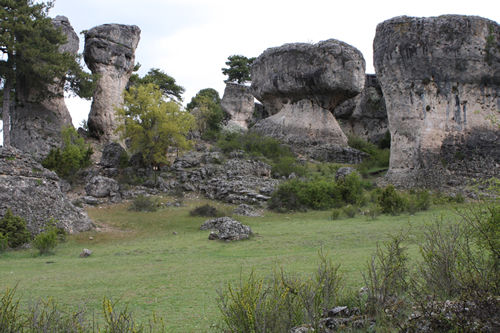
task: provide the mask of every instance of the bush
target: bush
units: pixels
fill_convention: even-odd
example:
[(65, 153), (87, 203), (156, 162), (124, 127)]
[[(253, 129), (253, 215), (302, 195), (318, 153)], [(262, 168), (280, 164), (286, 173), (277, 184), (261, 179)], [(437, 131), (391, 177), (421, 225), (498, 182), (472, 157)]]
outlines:
[(406, 207), (407, 207), (405, 197), (396, 191), (393, 185), (388, 185), (380, 194), (378, 199), (378, 203), (381, 208), (382, 213), (390, 214), (393, 215), (397, 215), (405, 211)]
[(336, 208), (334, 208), (331, 213), (331, 218), (332, 220), (336, 220), (340, 217), (341, 211), (340, 209)]
[(154, 212), (158, 210), (158, 204), (157, 200), (151, 197), (142, 195), (140, 195), (133, 199), (132, 203), (129, 207), (128, 209), (132, 211), (145, 212)]
[(343, 285), (341, 276), (339, 272), (339, 266), (334, 264), (320, 253), (320, 263), (317, 271), (308, 279), (294, 278), (282, 271), (277, 272), (269, 279), (257, 278), (252, 271), (247, 280), (241, 278), (238, 287), (228, 284), (227, 290), (219, 292), (218, 304), (225, 326), (224, 331), (235, 332), (288, 332), (291, 328), (309, 322), (318, 331), (320, 324), (320, 320), (324, 309), (328, 309), (336, 305)]
[(32, 245), (38, 250), (40, 255), (48, 254), (52, 252), (53, 249), (57, 246), (58, 240), (58, 233), (56, 228), (50, 226), (46, 231), (42, 232), (36, 236), (32, 242)]
[(361, 203), (362, 199), (363, 189), (363, 183), (358, 173), (354, 172), (345, 177), (344, 179), (338, 181), (338, 185), (342, 198), (343, 202), (350, 204), (357, 204)]
[(356, 166), (359, 172), (363, 175), (367, 175), (371, 170), (376, 169), (383, 169), (389, 167), (390, 154), (390, 150), (386, 148), (382, 149), (373, 144), (362, 139), (358, 137), (352, 136), (348, 136), (348, 145), (353, 148), (357, 149), (368, 154), (370, 158), (367, 158), (361, 163)]
[(370, 204), (364, 211), (364, 215), (368, 217), (373, 220), (377, 219), (381, 212), (381, 207), (376, 204)]
[(90, 159), (93, 152), (91, 147), (85, 144), (84, 139), (80, 137), (74, 128), (70, 126), (62, 130), (62, 136), (63, 144), (62, 149), (58, 148), (51, 150), (46, 158), (41, 162), (44, 167), (54, 171), (62, 178), (71, 179), (79, 169), (89, 166), (92, 163)]
[(6, 212), (4, 216), (0, 221), (0, 231), (7, 239), (9, 247), (14, 248), (18, 247), (24, 244), (29, 242), (31, 235), (27, 229), (25, 220), (19, 216), (15, 216), (9, 208)]
[(214, 207), (209, 205), (210, 204), (205, 204), (205, 205), (197, 207), (190, 211), (190, 215), (193, 216), (211, 217), (215, 217), (220, 216), (220, 212)]
[(297, 176), (304, 176), (308, 170), (303, 165), (299, 164), (295, 158), (291, 156), (285, 156), (278, 159), (272, 163), (272, 167), (271, 172), (274, 177), (279, 177), (283, 176), (288, 177), (293, 173)]
[(356, 207), (351, 205), (348, 205), (343, 208), (343, 210), (344, 214), (349, 218), (354, 218), (357, 212), (357, 208)]
[(0, 253), (4, 252), (8, 247), (8, 240), (7, 236), (0, 232)]

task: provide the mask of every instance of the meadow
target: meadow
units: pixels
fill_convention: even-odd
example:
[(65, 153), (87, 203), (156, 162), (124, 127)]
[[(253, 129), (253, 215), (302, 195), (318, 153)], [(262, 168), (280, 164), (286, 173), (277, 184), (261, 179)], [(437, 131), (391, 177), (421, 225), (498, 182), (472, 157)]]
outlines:
[[(383, 242), (399, 232), (408, 233), (407, 247), (411, 260), (415, 261), (418, 253), (418, 245), (423, 236), (423, 226), (443, 217), (445, 221), (456, 219), (453, 205), (433, 206), (430, 210), (412, 215), (403, 214), (398, 216), (381, 215), (375, 220), (362, 216), (332, 220), (330, 211), (315, 211), (281, 214), (265, 211), (263, 217), (235, 217), (251, 227), (255, 235), (249, 240), (237, 242), (208, 241), (208, 232), (199, 230), (200, 225), (208, 218), (190, 216), (189, 211), (200, 205), (209, 203), (226, 212), (231, 212), (234, 206), (194, 198), (185, 200), (182, 207), (166, 207), (154, 212), (132, 212), (127, 209), (128, 203), (110, 206), (89, 208), (88, 213), (100, 230), (69, 236), (67, 241), (59, 245), (52, 255), (38, 256), (34, 250), (9, 251), (0, 255), (0, 289), (17, 286), (16, 296), (21, 299), (21, 306), (25, 307), (39, 299), (52, 298), (65, 309), (73, 311), (84, 307), (90, 315), (100, 313), (104, 295), (131, 311), (138, 320), (145, 320), (155, 313), (164, 318), (168, 332), (203, 332), (216, 331), (220, 316), (216, 301), (217, 291), (248, 276), (252, 270), (259, 276), (269, 276), (276, 268), (301, 276), (308, 276), (317, 268), (319, 261), (318, 251), (322, 251), (336, 263), (340, 264), (347, 289), (358, 290), (364, 285), (362, 274), (378, 243)], [(92, 249), (93, 253), (89, 258), (79, 258), (82, 248)], [(165, 196), (164, 201), (173, 200)]]

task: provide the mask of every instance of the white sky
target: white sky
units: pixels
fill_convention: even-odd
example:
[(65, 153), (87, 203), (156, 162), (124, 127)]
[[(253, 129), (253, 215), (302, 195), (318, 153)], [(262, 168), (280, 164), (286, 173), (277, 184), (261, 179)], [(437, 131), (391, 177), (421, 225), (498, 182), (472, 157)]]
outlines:
[[(377, 23), (399, 15), (420, 16), (435, 16), (445, 14), (478, 15), (500, 22), (500, 1), (492, 0), (420, 0), (404, 1), (374, 0), (370, 1), (354, 0), (331, 1), (309, 0), (146, 0), (57, 0), (49, 16), (66, 15), (77, 33), (101, 24), (110, 23), (135, 24), (142, 29), (141, 39), (136, 54), (136, 60), (142, 64), (141, 75), (153, 67), (160, 68), (175, 78), (177, 82), (185, 88), (184, 100), (185, 104), (201, 89), (210, 87), (218, 90), (222, 98), (224, 86), (221, 70), (228, 56), (234, 54), (257, 56), (268, 48), (292, 42), (316, 42), (331, 38), (339, 39), (356, 47), (362, 52), (366, 60), (368, 73), (373, 73), (372, 56), (372, 44)], [(79, 125), (82, 119), (86, 119), (90, 108), (90, 102), (82, 102), (76, 98), (67, 101), (75, 126)], [(80, 35), (81, 43), (79, 52), (83, 52), (83, 36)]]

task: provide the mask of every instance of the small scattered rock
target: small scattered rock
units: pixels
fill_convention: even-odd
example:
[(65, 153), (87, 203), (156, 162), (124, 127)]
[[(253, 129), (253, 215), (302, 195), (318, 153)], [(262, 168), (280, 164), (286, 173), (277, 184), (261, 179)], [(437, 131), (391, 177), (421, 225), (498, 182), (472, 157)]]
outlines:
[(82, 258), (88, 257), (92, 255), (92, 251), (88, 249), (84, 248), (80, 254), (79, 256)]
[(239, 222), (229, 217), (221, 217), (219, 218), (213, 219), (205, 221), (199, 230), (215, 230), (210, 233), (209, 238), (211, 240), (224, 240), (231, 241), (247, 239), (253, 234), (250, 227)]
[(241, 204), (235, 208), (233, 212), (235, 215), (253, 217), (260, 217), (262, 216), (259, 212), (255, 210), (255, 208), (249, 205), (245, 204)]

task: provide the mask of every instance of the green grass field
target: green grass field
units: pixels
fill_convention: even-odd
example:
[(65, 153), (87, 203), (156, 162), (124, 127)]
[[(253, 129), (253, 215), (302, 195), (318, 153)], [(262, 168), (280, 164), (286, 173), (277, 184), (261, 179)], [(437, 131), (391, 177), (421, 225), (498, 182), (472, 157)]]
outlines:
[[(408, 252), (416, 258), (418, 243), (422, 236), (422, 226), (433, 221), (438, 216), (453, 218), (453, 208), (438, 207), (415, 215), (388, 216), (384, 215), (373, 221), (361, 216), (351, 219), (330, 220), (330, 211), (312, 211), (305, 213), (283, 214), (267, 213), (260, 218), (238, 217), (240, 221), (251, 226), (255, 236), (249, 240), (231, 243), (208, 241), (208, 231), (200, 231), (199, 227), (206, 218), (189, 216), (190, 209), (209, 201), (185, 200), (185, 206), (165, 208), (153, 213), (140, 213), (128, 211), (127, 204), (88, 209), (89, 215), (103, 231), (70, 236), (68, 241), (58, 246), (53, 256), (36, 256), (34, 250), (10, 251), (0, 255), (0, 289), (17, 286), (17, 296), (21, 298), (23, 307), (40, 298), (52, 297), (67, 310), (84, 306), (90, 311), (100, 312), (103, 297), (107, 296), (125, 306), (140, 320), (148, 318), (153, 311), (165, 319), (168, 332), (208, 332), (220, 320), (216, 301), (217, 289), (248, 275), (251, 270), (262, 276), (270, 275), (275, 267), (283, 267), (286, 271), (304, 275), (311, 274), (319, 262), (318, 253), (320, 249), (340, 265), (348, 288), (358, 289), (363, 286), (362, 271), (376, 247), (377, 242), (387, 240), (390, 234), (409, 230)], [(78, 258), (82, 248), (89, 248), (94, 252), (90, 258)], [(223, 210), (230, 211), (232, 207), (211, 202)]]

